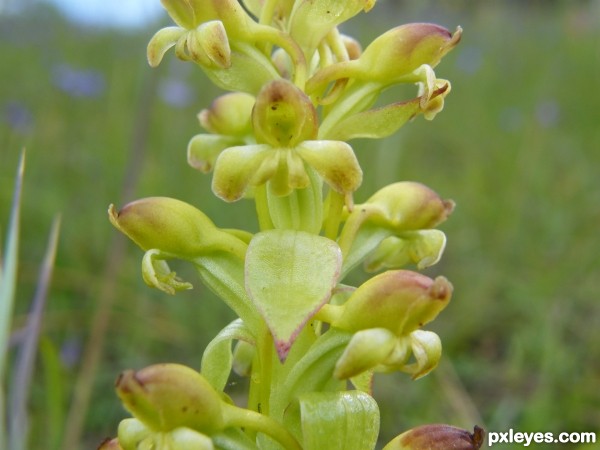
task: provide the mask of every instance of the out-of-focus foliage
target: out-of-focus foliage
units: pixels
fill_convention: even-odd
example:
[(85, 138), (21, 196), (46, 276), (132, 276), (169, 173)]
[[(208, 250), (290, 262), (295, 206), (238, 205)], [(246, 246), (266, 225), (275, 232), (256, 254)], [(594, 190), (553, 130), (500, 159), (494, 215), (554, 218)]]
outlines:
[[(600, 9), (597, 2), (540, 2), (390, 1), (384, 2), (353, 25), (352, 34), (366, 44), (383, 29), (411, 21), (433, 21), (450, 28), (460, 25), (465, 29), (461, 45), (442, 62), (444, 75), (454, 83), (443, 112), (430, 124), (419, 118), (375, 148), (372, 141), (352, 141), (362, 164), (372, 167), (355, 197), (359, 203), (380, 187), (397, 180), (421, 180), (458, 206), (443, 228), (449, 239), (443, 263), (428, 275), (445, 274), (455, 286), (454, 301), (432, 327), (444, 341), (444, 355), (438, 372), (415, 382), (394, 376), (378, 376), (375, 385), (384, 420), (381, 443), (403, 430), (424, 423), (442, 422), (470, 428), (474, 418), (491, 430), (547, 431), (592, 431), (599, 422), (600, 327), (598, 240), (600, 189), (596, 173), (600, 163), (600, 139), (593, 86), (600, 73)], [(249, 203), (227, 205), (208, 195), (210, 179), (187, 166), (185, 151), (189, 139), (200, 131), (195, 115), (218, 94), (192, 65), (162, 63), (160, 70), (147, 67), (144, 48), (155, 27), (137, 31), (85, 29), (66, 23), (51, 10), (38, 4), (20, 16), (0, 17), (0, 211), (8, 211), (16, 162), (23, 145), (29, 149), (23, 201), (19, 287), (14, 322), (16, 331), (24, 325), (48, 226), (56, 211), (62, 211), (63, 223), (54, 277), (42, 331), (42, 369), (37, 372), (31, 394), (32, 448), (44, 448), (44, 436), (58, 434), (46, 411), (52, 408), (65, 416), (98, 307), (116, 237), (105, 213), (109, 204), (152, 195), (171, 196), (199, 206), (222, 227), (247, 226)], [(111, 293), (114, 299), (90, 411), (86, 415), (83, 448), (93, 448), (125, 415), (111, 393), (114, 378), (120, 370), (167, 360), (199, 367), (201, 354), (208, 341), (231, 316), (197, 281), (194, 290), (168, 298), (147, 288), (139, 275), (139, 250), (128, 244)], [(1, 216), (0, 227), (6, 231), (7, 217)], [(402, 99), (402, 91), (389, 94)], [(198, 354), (197, 361), (183, 355)]]

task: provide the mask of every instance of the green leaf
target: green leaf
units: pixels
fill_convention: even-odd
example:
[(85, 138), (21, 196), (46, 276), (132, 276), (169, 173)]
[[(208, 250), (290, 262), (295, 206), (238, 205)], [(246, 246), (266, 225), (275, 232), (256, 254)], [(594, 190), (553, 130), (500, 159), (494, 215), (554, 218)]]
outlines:
[(274, 339), (279, 358), (284, 361), (292, 344), (303, 327), (329, 298), (339, 276), (341, 267), (341, 252), (336, 243), (326, 238), (300, 231), (284, 230), (270, 230), (255, 235), (248, 248), (246, 259), (246, 290), (268, 326)]
[(366, 393), (359, 391), (348, 391), (344, 392), (313, 392), (304, 394), (299, 398), (304, 450), (366, 450), (375, 448), (379, 430), (379, 409), (374, 399)]
[(194, 262), (201, 278), (204, 284), (210, 289), (221, 299), (242, 319), (249, 329), (257, 329), (260, 318), (250, 301), (244, 287), (244, 262), (240, 259), (226, 252), (214, 252), (213, 254), (196, 258)]
[(231, 346), (233, 340), (239, 340), (254, 344), (255, 339), (251, 332), (245, 325), (241, 319), (237, 319), (226, 326), (219, 333), (209, 344), (206, 348), (202, 359), (201, 368), (201, 373), (214, 388), (219, 391), (223, 390), (229, 377), (231, 371), (233, 360), (233, 356)]

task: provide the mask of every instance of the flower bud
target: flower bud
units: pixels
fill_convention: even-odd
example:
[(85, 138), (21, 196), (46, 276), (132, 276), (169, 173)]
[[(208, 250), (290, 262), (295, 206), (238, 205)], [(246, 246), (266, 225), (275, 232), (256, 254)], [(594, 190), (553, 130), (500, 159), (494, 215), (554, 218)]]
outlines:
[[(423, 184), (415, 182), (397, 182), (383, 188), (374, 194), (363, 206), (370, 211), (368, 222), (389, 228), (397, 232), (408, 230), (415, 230), (432, 228), (444, 221), (453, 210), (455, 204), (450, 200), (443, 200), (432, 190)], [(359, 206), (355, 210), (360, 211)]]
[(476, 425), (472, 434), (465, 430), (452, 426), (441, 424), (432, 424), (430, 425), (423, 425), (407, 431), (398, 436), (387, 444), (383, 450), (446, 450), (450, 449), (459, 450), (477, 450), (481, 448), (484, 440), (484, 430)]
[[(399, 182), (387, 186), (378, 191), (366, 202), (356, 206), (348, 216), (339, 238), (339, 244), (344, 254), (344, 270), (345, 274), (376, 249), (383, 239), (395, 235), (401, 238), (408, 232), (429, 229), (444, 221), (453, 210), (454, 204), (451, 200), (442, 200), (437, 194), (427, 187), (419, 183), (413, 182)], [(426, 262), (435, 262), (440, 254), (436, 255), (425, 248), (418, 249), (418, 245), (415, 249), (415, 256), (423, 256)], [(385, 255), (379, 254), (374, 256), (378, 259)], [(422, 265), (423, 258), (418, 262)], [(437, 250), (443, 250), (443, 246)], [(431, 249), (434, 253), (436, 248)]]
[(234, 92), (220, 96), (212, 102), (210, 108), (202, 110), (197, 116), (202, 127), (211, 133), (229, 136), (243, 137), (252, 133), (251, 115), (255, 100), (253, 96), (242, 92)]
[(252, 115), (252, 121), (256, 138), (258, 143), (267, 143), (274, 147), (292, 147), (302, 141), (316, 139), (318, 128), (316, 111), (309, 98), (299, 89), (287, 80), (279, 79), (271, 82), (262, 88), (258, 94)]
[(360, 59), (361, 63), (371, 67), (377, 78), (388, 79), (393, 79), (411, 72), (424, 64), (434, 67), (438, 64), (442, 57), (457, 45), (461, 38), (462, 30), (460, 26), (453, 35), (446, 29), (438, 25), (427, 23), (412, 23), (397, 27), (385, 33), (373, 41), (365, 50)]
[(450, 300), (452, 292), (452, 286), (446, 278), (439, 276), (435, 280), (416, 272), (402, 270), (384, 272), (368, 280), (357, 289), (343, 307), (343, 311), (340, 316), (332, 325), (350, 331), (355, 331), (373, 328), (385, 328), (391, 331), (397, 336), (406, 335), (419, 328), (431, 321), (445, 308)]
[(109, 218), (112, 224), (131, 239), (144, 250), (159, 249), (164, 252), (182, 257), (194, 257), (215, 244), (215, 236), (219, 231), (206, 215), (194, 207), (186, 203), (175, 199), (164, 197), (149, 197), (126, 204), (118, 213), (112, 204), (109, 208)]
[(158, 364), (150, 366), (138, 371), (128, 370), (122, 373), (116, 381), (116, 391), (124, 406), (138, 419), (149, 428), (155, 431), (170, 431), (179, 427), (187, 427), (210, 435), (224, 429), (224, 420), (222, 410), (222, 401), (219, 395), (204, 378), (201, 374), (188, 367), (176, 364)]
[(342, 62), (328, 66), (316, 73), (308, 82), (306, 87), (307, 93), (313, 93), (330, 82), (344, 78), (352, 78), (389, 85), (399, 81), (423, 65), (428, 65), (432, 67), (438, 64), (442, 57), (458, 44), (463, 30), (459, 27), (453, 35), (446, 29), (438, 25), (426, 23), (411, 23), (391, 29), (377, 38), (368, 46), (357, 60)]

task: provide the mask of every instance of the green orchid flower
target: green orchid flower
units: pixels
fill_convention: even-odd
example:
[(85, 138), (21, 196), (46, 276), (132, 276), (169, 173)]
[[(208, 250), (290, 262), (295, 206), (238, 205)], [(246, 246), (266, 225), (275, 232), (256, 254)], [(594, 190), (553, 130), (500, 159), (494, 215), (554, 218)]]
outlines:
[[(334, 375), (341, 379), (352, 378), (368, 370), (386, 372), (399, 370), (411, 374), (414, 379), (424, 376), (436, 367), (441, 355), (441, 341), (435, 333), (421, 330), (422, 326), (433, 320), (449, 303), (452, 293), (452, 285), (443, 277), (438, 277), (434, 280), (424, 275), (412, 271), (398, 270), (383, 273), (372, 278), (359, 287), (344, 304), (339, 306), (328, 304), (323, 307), (316, 317), (337, 328), (355, 333), (336, 365)], [(411, 353), (416, 361), (410, 362)]]
[(175, 47), (176, 56), (183, 61), (195, 61), (214, 83), (226, 90), (256, 93), (262, 85), (273, 79), (279, 78), (279, 74), (268, 56), (259, 48), (264, 44), (274, 44), (285, 50), (294, 63), (295, 69), (294, 77), (298, 84), (303, 85), (306, 77), (306, 64), (304, 55), (297, 43), (281, 30), (255, 22), (237, 0), (162, 0), (162, 4), (177, 25), (163, 28), (152, 37), (147, 48), (148, 63), (153, 67), (158, 66), (169, 49)]
[(214, 171), (212, 187), (215, 194), (224, 200), (230, 202), (241, 199), (249, 187), (255, 187), (268, 183), (276, 196), (287, 196), (292, 190), (305, 188), (310, 184), (306, 166), (312, 167), (333, 190), (343, 195), (350, 201), (352, 193), (359, 187), (362, 181), (362, 171), (351, 147), (346, 142), (336, 141), (316, 140), (318, 129), (316, 111), (307, 96), (290, 82), (282, 79), (270, 82), (259, 92), (252, 114), (252, 121), (257, 144), (231, 147), (224, 150), (217, 158)]
[(179, 450), (189, 449), (210, 450), (214, 448), (211, 438), (231, 427), (242, 427), (264, 433), (291, 450), (302, 450), (294, 437), (284, 428), (273, 420), (256, 412), (234, 406), (230, 400), (215, 390), (201, 374), (190, 368), (179, 364), (168, 363), (152, 365), (137, 371), (128, 370), (120, 374), (116, 382), (116, 391), (125, 408), (132, 413), (135, 419), (125, 419), (119, 427), (118, 441), (125, 450), (144, 448), (153, 448)]

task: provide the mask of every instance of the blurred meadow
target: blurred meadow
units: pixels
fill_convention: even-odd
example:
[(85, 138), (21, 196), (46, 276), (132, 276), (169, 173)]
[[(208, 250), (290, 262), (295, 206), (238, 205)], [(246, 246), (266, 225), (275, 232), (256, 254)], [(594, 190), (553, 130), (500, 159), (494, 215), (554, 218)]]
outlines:
[[(600, 1), (505, 1), (381, 0), (371, 12), (356, 18), (342, 29), (366, 44), (384, 30), (405, 22), (426, 21), (465, 29), (461, 44), (435, 69), (438, 76), (453, 82), (444, 111), (431, 123), (420, 117), (380, 144), (365, 140), (352, 141), (366, 175), (355, 201), (366, 200), (376, 189), (396, 180), (419, 180), (458, 204), (454, 213), (442, 227), (449, 240), (442, 262), (427, 272), (446, 275), (456, 287), (452, 303), (431, 326), (445, 344), (443, 362), (435, 373), (415, 382), (401, 374), (376, 376), (375, 395), (381, 407), (381, 443), (417, 424), (442, 422), (470, 428), (476, 423), (494, 431), (594, 431), (600, 434), (600, 120), (595, 84), (600, 78)], [(5, 237), (16, 170), (22, 147), (27, 149), (23, 200), (19, 273), (7, 375), (6, 396), (16, 387), (14, 358), (20, 345), (53, 217), (60, 212), (62, 224), (53, 279), (43, 317), (39, 349), (29, 401), (31, 449), (72, 450), (95, 448), (104, 437), (115, 434), (118, 421), (126, 416), (113, 390), (114, 379), (121, 370), (170, 360), (198, 367), (204, 346), (234, 315), (204, 288), (188, 266), (175, 267), (182, 276), (194, 283), (194, 290), (171, 297), (145, 287), (140, 274), (142, 251), (118, 234), (107, 221), (107, 205), (155, 195), (175, 197), (198, 206), (220, 226), (257, 229), (250, 202), (226, 205), (210, 193), (210, 178), (188, 167), (185, 152), (189, 139), (200, 130), (195, 115), (219, 94), (198, 69), (169, 55), (159, 69), (150, 69), (145, 60), (145, 44), (163, 22), (135, 29), (82, 26), (68, 22), (50, 6), (32, 1), (20, 14), (0, 14), (0, 236)], [(560, 449), (599, 448), (564, 444)], [(243, 380), (234, 380), (232, 390), (243, 389)]]

